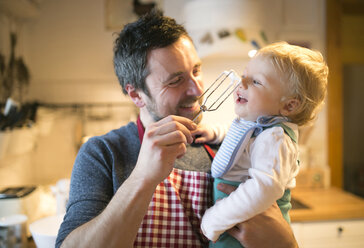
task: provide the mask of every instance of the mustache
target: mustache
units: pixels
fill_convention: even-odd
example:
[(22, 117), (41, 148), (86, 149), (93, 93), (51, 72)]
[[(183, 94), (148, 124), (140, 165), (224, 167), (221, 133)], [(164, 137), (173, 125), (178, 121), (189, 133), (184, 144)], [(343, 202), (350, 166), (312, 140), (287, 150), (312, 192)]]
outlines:
[(203, 97), (190, 97), (186, 99), (185, 99), (179, 103), (179, 106), (194, 104), (196, 102), (200, 103), (198, 104), (201, 105), (203, 101)]

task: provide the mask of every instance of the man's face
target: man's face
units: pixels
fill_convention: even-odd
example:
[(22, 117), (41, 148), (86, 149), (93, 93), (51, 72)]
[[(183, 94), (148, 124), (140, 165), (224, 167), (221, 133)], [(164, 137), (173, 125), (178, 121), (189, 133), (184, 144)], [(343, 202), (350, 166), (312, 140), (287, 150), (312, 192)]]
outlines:
[[(200, 109), (198, 98), (203, 94), (203, 85), (201, 67), (201, 61), (198, 56), (193, 44), (187, 37), (181, 37), (178, 41), (168, 47), (155, 49), (148, 54), (147, 67), (150, 73), (145, 80), (150, 93), (150, 97), (144, 94), (142, 96), (149, 114), (155, 122), (169, 115), (177, 115), (193, 119)], [(200, 118), (197, 122), (202, 118), (202, 114)]]

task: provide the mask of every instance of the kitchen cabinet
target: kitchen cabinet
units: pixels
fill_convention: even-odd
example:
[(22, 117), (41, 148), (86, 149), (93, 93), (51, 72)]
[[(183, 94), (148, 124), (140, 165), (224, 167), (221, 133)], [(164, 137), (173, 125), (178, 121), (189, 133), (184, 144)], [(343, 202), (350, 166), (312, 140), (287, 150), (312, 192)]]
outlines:
[(292, 228), (300, 248), (358, 248), (364, 247), (364, 219), (360, 220), (349, 220), (331, 221), (309, 222), (302, 222), (292, 223)]
[(335, 187), (325, 188), (302, 188), (298, 187), (292, 190), (292, 198), (309, 207), (308, 208), (298, 209), (291, 209), (290, 214), (292, 223), (299, 222), (309, 222), (328, 221), (345, 220), (360, 219), (364, 220), (364, 199)]
[(339, 248), (343, 247), (348, 248), (364, 247), (364, 199), (335, 187), (325, 188), (308, 188), (298, 187), (292, 190), (292, 199), (298, 201), (307, 207), (291, 209), (290, 214), (292, 222), (291, 225), (300, 248)]

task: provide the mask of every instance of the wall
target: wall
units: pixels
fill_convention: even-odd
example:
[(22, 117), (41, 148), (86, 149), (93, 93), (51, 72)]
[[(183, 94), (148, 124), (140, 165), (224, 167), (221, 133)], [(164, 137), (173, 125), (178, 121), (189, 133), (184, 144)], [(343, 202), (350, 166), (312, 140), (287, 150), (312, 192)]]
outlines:
[(104, 1), (98, 0), (48, 0), (43, 3), (38, 17), (27, 23), (26, 41), (30, 67), (33, 77), (30, 93), (31, 98), (49, 102), (117, 102), (126, 100), (121, 93), (113, 68), (112, 57), (113, 42), (115, 37), (114, 32), (105, 30), (104, 13)]

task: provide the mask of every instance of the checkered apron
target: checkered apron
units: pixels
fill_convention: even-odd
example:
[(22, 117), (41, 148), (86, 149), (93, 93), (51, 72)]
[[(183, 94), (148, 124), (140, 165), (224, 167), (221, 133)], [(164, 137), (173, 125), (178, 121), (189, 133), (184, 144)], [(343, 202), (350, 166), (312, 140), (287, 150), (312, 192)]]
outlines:
[[(168, 177), (158, 185), (153, 196), (145, 216), (138, 231), (136, 239), (134, 243), (134, 247), (176, 247), (187, 248), (204, 247), (208, 247), (208, 240), (206, 240), (200, 230), (201, 219), (206, 209), (211, 205), (212, 199), (212, 177), (206, 172), (188, 171), (174, 168)], [(141, 123), (138, 123), (139, 128)], [(138, 133), (141, 137), (141, 132)]]
[(187, 171), (174, 168), (169, 177), (158, 185), (152, 199), (147, 212), (138, 231), (137, 237), (133, 247), (184, 247), (188, 248), (199, 247), (208, 247), (208, 242), (200, 232), (200, 223), (204, 212), (209, 206), (211, 202), (211, 176), (207, 173), (192, 171)]

